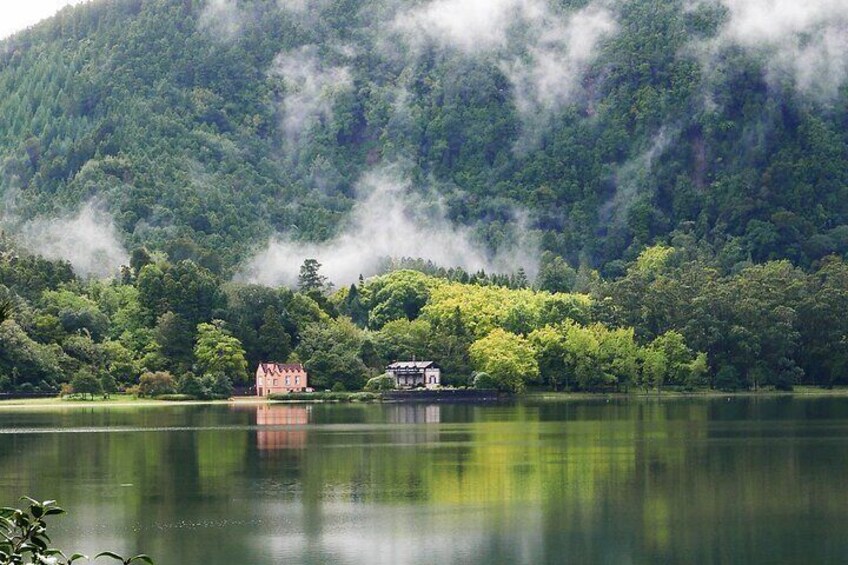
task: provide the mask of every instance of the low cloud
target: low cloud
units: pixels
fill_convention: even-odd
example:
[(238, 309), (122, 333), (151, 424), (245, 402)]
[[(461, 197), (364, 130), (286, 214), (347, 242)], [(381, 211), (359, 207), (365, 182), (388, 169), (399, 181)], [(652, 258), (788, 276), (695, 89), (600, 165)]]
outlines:
[(705, 6), (722, 7), (728, 11), (727, 21), (717, 37), (698, 46), (710, 61), (726, 46), (740, 46), (765, 58), (770, 80), (779, 82), (788, 77), (793, 80), (798, 90), (821, 100), (833, 99), (848, 78), (848, 58), (844, 57), (848, 49), (848, 4), (843, 0), (808, 0), (801, 2), (794, 0), (695, 0), (690, 3), (690, 8)]
[(297, 242), (278, 236), (243, 267), (239, 279), (269, 285), (296, 285), (299, 268), (306, 258), (316, 258), (323, 266), (322, 270), (336, 285), (345, 285), (356, 281), (360, 274), (368, 276), (376, 273), (384, 259), (408, 257), (426, 259), (446, 267), (462, 267), (468, 271), (512, 272), (523, 266), (531, 276), (538, 269), (538, 247), (520, 224), (515, 226), (516, 242), (492, 254), (474, 236), (471, 228), (454, 225), (447, 219), (440, 203), (429, 194), (426, 198), (414, 194), (408, 181), (397, 170), (387, 168), (366, 175), (359, 185), (360, 198), (353, 210), (343, 231), (332, 240), (320, 243)]
[(394, 27), (402, 32), (404, 36), (414, 42), (428, 40), (460, 49), (468, 53), (476, 53), (500, 49), (506, 46), (508, 33), (513, 24), (532, 16), (535, 20), (539, 15), (539, 8), (543, 7), (542, 2), (521, 0), (434, 0), (419, 8), (400, 14), (394, 22)]
[(518, 109), (524, 116), (531, 116), (540, 111), (555, 111), (574, 99), (579, 92), (582, 78), (586, 70), (595, 58), (601, 41), (612, 34), (617, 28), (614, 18), (608, 10), (594, 6), (590, 6), (575, 13), (565, 20), (554, 19), (540, 29), (535, 41), (527, 48), (527, 55), (503, 62), (501, 66), (513, 85)]
[(526, 120), (536, 121), (539, 113), (554, 112), (577, 99), (583, 75), (596, 56), (601, 42), (616, 31), (617, 25), (613, 12), (597, 2), (577, 11), (565, 13), (555, 9), (548, 0), (434, 0), (418, 8), (395, 17), (393, 28), (413, 47), (429, 43), (455, 49), (468, 56), (491, 56), (511, 81), (516, 98), (516, 105)]
[(287, 141), (291, 145), (298, 145), (301, 141), (301, 136), (309, 131), (314, 125), (322, 121), (330, 121), (333, 116), (333, 102), (337, 94), (351, 89), (352, 81), (349, 69), (344, 66), (335, 66), (324, 63), (319, 56), (317, 47), (309, 45), (277, 56), (271, 70), (271, 75), (282, 79), (285, 89), (285, 95), (282, 102), (283, 118), (283, 128)]
[(128, 255), (120, 241), (118, 230), (111, 216), (94, 203), (90, 201), (75, 214), (49, 219), (36, 219), (25, 222), (15, 230), (18, 238), (25, 248), (46, 258), (56, 260), (65, 260), (71, 263), (76, 273), (81, 276), (106, 277), (115, 274), (122, 265), (128, 264)]
[(242, 28), (244, 15), (240, 10), (236, 0), (209, 0), (200, 14), (198, 22), (199, 27), (207, 32), (215, 38), (227, 41), (234, 39), (238, 36)]
[(649, 186), (652, 170), (656, 162), (665, 152), (670, 145), (679, 136), (679, 131), (663, 128), (652, 138), (650, 147), (635, 157), (626, 162), (615, 171), (613, 178), (616, 188), (615, 194), (599, 210), (599, 219), (602, 224), (608, 224), (618, 225), (626, 220), (627, 213), (642, 191)]

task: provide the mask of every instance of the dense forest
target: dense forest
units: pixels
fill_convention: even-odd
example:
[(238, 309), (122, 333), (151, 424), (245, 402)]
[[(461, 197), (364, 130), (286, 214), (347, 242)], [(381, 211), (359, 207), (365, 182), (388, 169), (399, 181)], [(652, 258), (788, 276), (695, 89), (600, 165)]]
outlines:
[(317, 389), (358, 390), (382, 373), (388, 362), (414, 357), (436, 359), (444, 369), (446, 385), (494, 388), (517, 392), (534, 386), (558, 390), (703, 389), (729, 390), (771, 388), (790, 391), (796, 384), (844, 385), (848, 358), (848, 263), (837, 257), (828, 258), (817, 271), (808, 274), (784, 260), (746, 266), (725, 276), (705, 256), (681, 239), (678, 247), (652, 246), (627, 266), (625, 276), (605, 282), (596, 271), (576, 271), (556, 255), (546, 255), (535, 288), (530, 287), (522, 270), (510, 276), (467, 272), (409, 260), (402, 267), (333, 292), (315, 259), (301, 265), (298, 291), (227, 281), (190, 260), (173, 261), (139, 248), (117, 278), (102, 281), (77, 279), (69, 264), (21, 254), (7, 240), (3, 242), (0, 273), (0, 391), (54, 391), (71, 383), (78, 393), (94, 380), (92, 390), (132, 390), (151, 395), (177, 392), (199, 397), (230, 394), (233, 385), (249, 385), (249, 372), (263, 359), (304, 363)]
[[(848, 98), (844, 27), (848, 14), (826, 2), (810, 2), (790, 22), (763, 2), (718, 0), (596, 2), (588, 0), (318, 0), (306, 3), (265, 0), (117, 0), (84, 3), (0, 43), (0, 190), (4, 235), (0, 252), (0, 390), (54, 390), (74, 380), (107, 389), (138, 386), (225, 395), (232, 384), (243, 384), (259, 359), (305, 362), (316, 387), (359, 389), (390, 360), (415, 355), (438, 360), (451, 384), (589, 390), (661, 387), (732, 389), (844, 384), (848, 349), (848, 265)], [(347, 271), (366, 278), (336, 277), (338, 258), (321, 255), (341, 241)], [(484, 256), (472, 265), (438, 251), (454, 244)], [(368, 247), (379, 250), (379, 264), (359, 256)], [(276, 244), (310, 252), (269, 254)], [(521, 253), (502, 254), (522, 240)]]

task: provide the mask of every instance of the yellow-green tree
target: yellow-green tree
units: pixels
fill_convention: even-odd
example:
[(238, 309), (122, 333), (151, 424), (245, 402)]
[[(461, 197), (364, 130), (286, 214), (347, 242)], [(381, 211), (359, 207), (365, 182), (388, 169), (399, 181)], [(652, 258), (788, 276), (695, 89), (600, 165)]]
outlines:
[(471, 360), (476, 370), (488, 373), (498, 383), (498, 389), (515, 392), (523, 391), (527, 382), (536, 380), (539, 375), (539, 367), (534, 350), (530, 342), (522, 336), (510, 333), (501, 329), (495, 329), (488, 335), (474, 342), (469, 349)]
[(194, 353), (198, 369), (201, 374), (223, 374), (227, 376), (234, 382), (247, 382), (247, 363), (241, 342), (224, 329), (224, 322), (214, 319), (212, 323), (200, 323), (197, 328), (197, 342)]

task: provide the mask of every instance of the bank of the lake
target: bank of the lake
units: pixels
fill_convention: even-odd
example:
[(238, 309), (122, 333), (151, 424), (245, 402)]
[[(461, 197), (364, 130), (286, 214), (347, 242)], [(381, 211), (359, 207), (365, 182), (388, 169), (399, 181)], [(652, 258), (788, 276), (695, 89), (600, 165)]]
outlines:
[(494, 391), (478, 391), (462, 389), (446, 389), (438, 391), (386, 391), (382, 393), (354, 392), (322, 392), (275, 395), (268, 397), (241, 396), (223, 400), (166, 399), (146, 398), (123, 394), (112, 395), (108, 398), (98, 397), (87, 399), (63, 397), (13, 399), (0, 399), (0, 409), (41, 408), (83, 408), (187, 406), (223, 405), (283, 404), (364, 403), (420, 403), (457, 402), (486, 404), (496, 402), (571, 402), (609, 400), (625, 401), (660, 400), (759, 398), (765, 399), (791, 397), (805, 398), (824, 397), (848, 397), (848, 387), (827, 388), (800, 386), (791, 391), (762, 390), (756, 391), (728, 391), (705, 390), (689, 392), (681, 391), (642, 391), (592, 393), (588, 392), (534, 391), (517, 394), (498, 393)]

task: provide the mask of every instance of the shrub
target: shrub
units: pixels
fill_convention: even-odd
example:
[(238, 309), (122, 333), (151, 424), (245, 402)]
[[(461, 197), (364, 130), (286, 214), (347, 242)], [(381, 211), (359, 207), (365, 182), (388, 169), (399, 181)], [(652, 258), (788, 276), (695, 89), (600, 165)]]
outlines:
[(499, 384), (492, 376), (485, 372), (480, 372), (475, 375), (473, 381), (473, 385), (475, 389), (482, 390), (495, 390), (499, 388)]
[(183, 396), (189, 396), (196, 399), (206, 399), (210, 397), (211, 391), (209, 387), (205, 386), (203, 380), (198, 377), (192, 372), (186, 372), (179, 380), (177, 388), (178, 393)]
[(144, 374), (140, 378), (138, 395), (145, 397), (161, 396), (167, 394), (172, 394), (176, 392), (174, 378), (169, 372), (163, 371), (153, 373), (149, 372)]
[(205, 374), (202, 380), (204, 387), (210, 392), (209, 397), (216, 399), (227, 399), (231, 397), (233, 393), (233, 386), (231, 380), (226, 374), (219, 372), (215, 373)]
[(368, 392), (375, 392), (393, 390), (396, 388), (395, 378), (388, 374), (385, 374), (369, 379), (363, 389)]
[(340, 381), (336, 381), (333, 385), (331, 389), (331, 392), (345, 392), (346, 388), (344, 384)]
[(185, 394), (180, 394), (168, 394), (160, 395), (156, 397), (157, 400), (178, 402), (185, 401), (193, 401), (198, 399), (194, 396)]
[[(0, 563), (12, 565), (28, 563), (51, 563), (57, 565), (68, 565), (81, 559), (88, 559), (83, 554), (75, 553), (69, 557), (59, 550), (48, 546), (50, 539), (47, 533), (47, 517), (65, 514), (64, 510), (51, 501), (40, 502), (25, 496), (22, 500), (28, 504), (28, 508), (22, 509), (8, 507), (0, 509)], [(141, 554), (126, 558), (109, 551), (98, 554), (93, 558), (108, 557), (127, 565), (137, 561), (153, 565), (153, 561), (149, 556)]]

